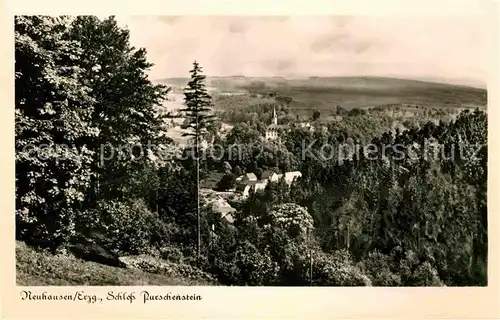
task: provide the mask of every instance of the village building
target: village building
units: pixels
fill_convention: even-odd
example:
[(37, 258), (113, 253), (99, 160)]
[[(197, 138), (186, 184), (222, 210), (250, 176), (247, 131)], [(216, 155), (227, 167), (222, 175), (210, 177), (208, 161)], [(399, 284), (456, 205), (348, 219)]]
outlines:
[(217, 192), (210, 189), (200, 189), (200, 194), (207, 202), (211, 207), (213, 211), (220, 214), (221, 218), (225, 219), (230, 223), (234, 223), (234, 218), (233, 213), (237, 210), (229, 204), (225, 198), (230, 198), (235, 195), (233, 192)]
[(290, 185), (295, 181), (300, 178), (302, 177), (302, 176), (301, 172), (297, 171), (293, 171), (295, 172), (286, 172), (284, 175), (284, 179), (287, 184)]
[(242, 197), (245, 198), (249, 197), (251, 188), (253, 186), (247, 185), (245, 186), (244, 187), (242, 193)]
[(301, 122), (300, 124), (299, 122), (299, 127), (312, 130), (315, 128), (308, 122)]
[(213, 202), (212, 203), (212, 209), (216, 212), (220, 213), (221, 217), (221, 218), (226, 219), (229, 223), (233, 223), (234, 221), (233, 213), (237, 210), (236, 209), (230, 206), (228, 202), (224, 199), (220, 197), (219, 197)]
[(274, 173), (275, 172), (271, 171), (266, 170), (265, 172), (264, 170), (261, 176), (261, 179), (269, 179)]
[(282, 175), (281, 174), (277, 174), (273, 172), (269, 177), (269, 181), (274, 182), (279, 182), (280, 179)]
[(265, 179), (259, 182), (254, 185), (254, 192), (266, 190), (265, 189), (269, 181), (268, 179)]
[(287, 128), (287, 126), (279, 125), (278, 124), (278, 120), (275, 108), (273, 108), (273, 115), (271, 123), (266, 129), (265, 134), (265, 139), (268, 140), (275, 140), (279, 139), (279, 132)]
[(219, 196), (216, 200), (211, 203), (212, 205), (212, 210), (215, 212), (219, 213), (223, 219), (227, 220), (229, 223), (233, 223), (234, 221), (233, 213), (237, 210), (236, 209), (230, 206), (228, 202), (224, 199), (220, 197)]
[(244, 184), (253, 183), (257, 182), (257, 176), (253, 173), (247, 173), (244, 175), (240, 176), (236, 178), (236, 182), (240, 184)]
[(294, 171), (292, 172), (287, 172), (283, 174), (278, 174), (274, 172), (266, 172), (263, 174), (262, 179), (258, 181), (254, 180), (249, 181), (245, 183), (242, 178), (239, 182), (239, 186), (237, 188), (241, 193), (242, 198), (247, 198), (249, 195), (251, 190), (254, 192), (261, 191), (265, 190), (265, 189), (269, 183), (277, 183), (283, 181), (289, 186), (303, 175), (298, 171)]

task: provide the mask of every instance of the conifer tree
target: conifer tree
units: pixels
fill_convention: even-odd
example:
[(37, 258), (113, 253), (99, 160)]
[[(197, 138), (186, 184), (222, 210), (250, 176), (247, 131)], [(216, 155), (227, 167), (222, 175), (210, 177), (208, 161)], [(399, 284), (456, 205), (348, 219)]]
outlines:
[(200, 236), (200, 222), (199, 179), (200, 163), (199, 150), (202, 139), (207, 136), (214, 124), (215, 117), (212, 113), (212, 103), (211, 96), (209, 95), (205, 86), (205, 75), (202, 74), (202, 68), (196, 60), (193, 64), (193, 69), (190, 71), (191, 79), (184, 91), (186, 107), (181, 110), (185, 115), (187, 121), (183, 128), (187, 130), (182, 136), (189, 136), (193, 137), (193, 142), (195, 151), (196, 171), (196, 184), (197, 220), (197, 256), (200, 256), (201, 239)]

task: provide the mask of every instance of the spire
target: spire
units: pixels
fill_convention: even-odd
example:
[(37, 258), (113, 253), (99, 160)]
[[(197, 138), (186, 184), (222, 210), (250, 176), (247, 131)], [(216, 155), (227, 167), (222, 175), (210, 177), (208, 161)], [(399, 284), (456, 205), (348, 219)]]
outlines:
[(275, 107), (273, 107), (273, 116), (272, 123), (275, 125), (277, 125), (277, 117)]

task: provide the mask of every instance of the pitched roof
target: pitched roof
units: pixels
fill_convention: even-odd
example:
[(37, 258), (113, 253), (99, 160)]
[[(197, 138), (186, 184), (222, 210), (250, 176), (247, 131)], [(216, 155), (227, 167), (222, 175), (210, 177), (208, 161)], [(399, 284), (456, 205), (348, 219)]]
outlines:
[(218, 199), (212, 203), (212, 206), (213, 210), (218, 212), (224, 215), (225, 214), (227, 213), (236, 211), (236, 209), (232, 207), (223, 199)]
[(227, 212), (229, 213), (222, 214), (222, 218), (226, 219), (229, 223), (234, 223), (234, 218), (232, 214), (230, 213), (232, 212)]
[(268, 126), (267, 129), (268, 130), (277, 130), (283, 128), (283, 126), (274, 124), (272, 124)]
[(250, 180), (257, 180), (257, 176), (253, 173), (247, 173), (246, 176), (247, 179)]
[(280, 174), (274, 173), (274, 172), (269, 176), (269, 180), (275, 182), (279, 181), (279, 179), (280, 179), (282, 175)]
[(272, 171), (264, 171), (262, 174), (261, 178), (264, 179), (266, 179), (273, 175), (275, 173)]
[(287, 183), (291, 183), (293, 180), (302, 176), (301, 172), (297, 171), (293, 171), (295, 172), (286, 172), (284, 178)]
[(273, 181), (280, 181), (283, 177), (285, 181), (288, 184), (292, 183), (296, 178), (302, 177), (302, 175), (300, 171), (295, 171), (291, 172), (287, 172), (283, 174), (276, 174), (276, 176), (272, 176), (269, 178)]
[(297, 177), (302, 176), (301, 172), (299, 171), (293, 171), (291, 172), (286, 172), (285, 174), (285, 178), (290, 177)]
[(264, 180), (260, 182), (255, 184), (254, 186), (254, 190), (256, 191), (260, 190), (264, 190), (268, 183), (268, 179), (264, 179)]

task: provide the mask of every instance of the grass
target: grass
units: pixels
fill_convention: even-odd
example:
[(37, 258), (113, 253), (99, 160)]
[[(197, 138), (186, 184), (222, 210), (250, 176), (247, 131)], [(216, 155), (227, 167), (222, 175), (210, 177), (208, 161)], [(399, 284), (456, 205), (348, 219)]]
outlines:
[(88, 286), (143, 286), (147, 285), (158, 286), (165, 286), (182, 285), (186, 286), (195, 285), (206, 285), (207, 283), (184, 278), (173, 278), (162, 275), (143, 272), (138, 270), (113, 267), (93, 262), (86, 261), (67, 255), (54, 255), (44, 252), (38, 251), (28, 246), (22, 242), (16, 242), (16, 279), (17, 285), (28, 286), (75, 286), (79, 285)]

